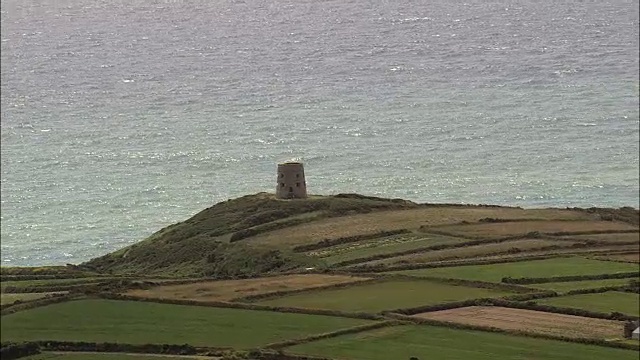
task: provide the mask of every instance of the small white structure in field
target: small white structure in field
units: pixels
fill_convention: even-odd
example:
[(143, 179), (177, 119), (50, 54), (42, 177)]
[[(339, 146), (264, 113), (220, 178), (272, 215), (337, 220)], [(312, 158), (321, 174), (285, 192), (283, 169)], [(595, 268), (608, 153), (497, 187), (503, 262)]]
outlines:
[(635, 329), (632, 333), (632, 339), (640, 340), (640, 327), (639, 327)]

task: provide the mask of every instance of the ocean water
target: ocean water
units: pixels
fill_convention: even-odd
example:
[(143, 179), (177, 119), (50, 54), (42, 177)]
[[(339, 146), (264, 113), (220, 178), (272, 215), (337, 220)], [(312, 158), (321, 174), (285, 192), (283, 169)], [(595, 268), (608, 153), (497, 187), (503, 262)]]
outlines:
[(164, 226), (183, 220), (219, 201), (261, 191), (274, 191), (276, 162), (296, 158), (304, 160), (309, 192), (320, 194), (351, 192), (429, 202), (501, 204), (528, 207), (639, 206), (639, 121), (638, 0), (568, 1), (544, 0), (531, 1), (441, 0), (420, 1), (210, 0), (45, 0), (39, 1), (1, 0), (1, 265), (75, 264), (139, 241)]

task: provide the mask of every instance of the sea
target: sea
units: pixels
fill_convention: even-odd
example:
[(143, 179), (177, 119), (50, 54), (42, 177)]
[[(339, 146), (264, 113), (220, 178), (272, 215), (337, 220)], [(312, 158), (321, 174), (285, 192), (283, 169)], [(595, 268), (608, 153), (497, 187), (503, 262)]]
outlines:
[(526, 207), (639, 207), (639, 0), (175, 0), (1, 0), (1, 265), (26, 266), (77, 264), (139, 241), (163, 227), (185, 219), (218, 202), (262, 191), (275, 192), (277, 162), (303, 160), (310, 194), (355, 193), (433, 203), (492, 204)]

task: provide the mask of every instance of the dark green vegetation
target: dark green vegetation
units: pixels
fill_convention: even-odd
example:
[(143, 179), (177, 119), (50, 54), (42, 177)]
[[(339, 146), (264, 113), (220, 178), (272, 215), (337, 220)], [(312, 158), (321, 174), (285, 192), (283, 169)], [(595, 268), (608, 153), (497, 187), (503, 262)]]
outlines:
[(592, 280), (588, 280), (569, 282), (556, 282), (533, 284), (529, 286), (537, 289), (546, 290), (552, 290), (558, 292), (566, 292), (581, 289), (594, 289), (612, 286), (624, 286), (630, 284), (634, 281), (639, 281), (640, 279), (614, 279)]
[(101, 353), (44, 353), (23, 358), (26, 360), (157, 360), (194, 359), (197, 357), (173, 356), (164, 356), (160, 357), (156, 355), (127, 354), (117, 353), (119, 354)]
[[(185, 221), (163, 229), (142, 242), (77, 266), (29, 268), (1, 268), (3, 351), (31, 345), (44, 352), (33, 359), (92, 359), (135, 358), (130, 353), (144, 354), (136, 359), (183, 354), (227, 359), (304, 360), (311, 356), (348, 360), (403, 359), (541, 359), (638, 358), (639, 342), (624, 338), (625, 330), (640, 316), (638, 291), (639, 213), (637, 209), (525, 209), (509, 207), (435, 204), (418, 204), (398, 199), (382, 199), (351, 194), (287, 201), (262, 193), (216, 204)], [(560, 320), (567, 337), (552, 327)], [(490, 315), (508, 316), (509, 326)], [(6, 341), (29, 343), (7, 346)]]

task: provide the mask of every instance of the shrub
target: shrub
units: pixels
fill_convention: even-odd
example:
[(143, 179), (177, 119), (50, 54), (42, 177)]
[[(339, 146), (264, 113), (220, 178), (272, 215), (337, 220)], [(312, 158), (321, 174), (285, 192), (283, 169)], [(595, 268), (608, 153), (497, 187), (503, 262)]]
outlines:
[(517, 278), (505, 277), (500, 282), (514, 284), (534, 284), (558, 282), (565, 282), (589, 280), (614, 279), (634, 278), (640, 276), (640, 272), (624, 272), (620, 273), (607, 274), (585, 275), (579, 275), (561, 276), (541, 278), (529, 278), (525, 277), (521, 278)]
[(37, 343), (29, 342), (23, 343), (2, 343), (0, 350), (0, 359), (5, 359), (7, 360), (16, 359), (40, 353), (40, 348)]

